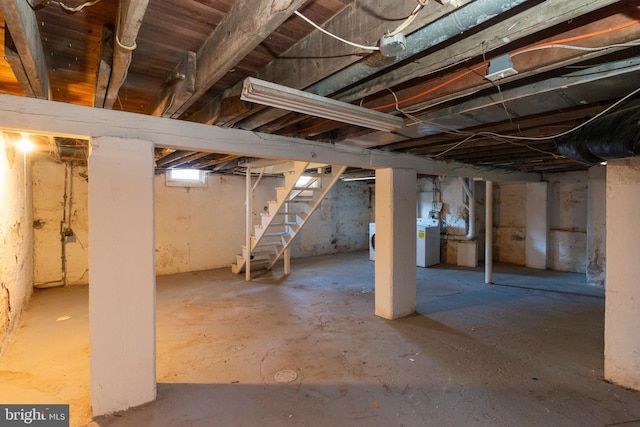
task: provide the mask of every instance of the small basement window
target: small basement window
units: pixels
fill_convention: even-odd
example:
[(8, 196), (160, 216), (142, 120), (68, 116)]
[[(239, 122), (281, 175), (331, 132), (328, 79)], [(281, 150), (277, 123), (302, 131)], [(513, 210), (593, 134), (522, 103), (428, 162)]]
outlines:
[(167, 186), (194, 187), (207, 187), (207, 174), (204, 170), (190, 169), (170, 169), (165, 175), (166, 179), (165, 182)]

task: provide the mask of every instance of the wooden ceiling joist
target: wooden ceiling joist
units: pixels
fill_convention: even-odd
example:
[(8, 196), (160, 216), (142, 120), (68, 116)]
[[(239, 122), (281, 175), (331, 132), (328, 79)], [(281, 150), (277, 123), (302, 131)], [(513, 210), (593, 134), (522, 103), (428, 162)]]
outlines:
[(133, 52), (137, 46), (136, 41), (137, 35), (148, 5), (148, 0), (121, 0), (119, 8), (117, 13), (118, 17), (114, 39), (115, 41), (113, 59), (113, 64), (107, 89), (104, 101), (104, 108), (112, 108), (118, 96), (119, 91), (125, 80), (132, 58)]
[[(329, 37), (318, 30), (315, 30), (288, 50), (284, 56), (273, 61), (257, 74), (257, 78), (302, 90), (347, 66), (361, 60), (363, 51), (344, 44)], [(377, 0), (360, 0), (350, 4), (323, 27), (328, 31), (350, 40), (375, 45), (382, 35), (400, 23), (407, 15), (402, 16), (399, 11), (410, 12), (416, 5), (415, 0), (400, 0), (382, 4)], [(454, 5), (444, 5), (434, 2), (427, 2), (427, 5), (405, 32), (409, 33), (454, 10)], [(193, 121), (207, 123), (211, 121), (210, 113), (220, 110), (215, 106), (228, 96), (239, 96), (242, 82), (218, 96), (189, 118)], [(237, 113), (229, 111), (227, 115), (235, 118), (235, 122), (254, 114), (261, 109), (245, 110), (239, 103)], [(468, 3), (473, 0), (458, 0), (457, 6)], [(380, 17), (396, 17), (394, 23)], [(277, 112), (268, 111), (267, 115), (275, 114), (274, 120), (279, 118)]]
[[(460, 62), (472, 57), (482, 56), (503, 46), (524, 38), (539, 31), (541, 27), (568, 22), (583, 15), (616, 3), (616, 0), (595, 0), (579, 3), (562, 0), (547, 0), (522, 13), (503, 20), (471, 37), (463, 39), (443, 49), (437, 50), (432, 53), (376, 78), (369, 80), (365, 84), (357, 86), (342, 94), (338, 99), (348, 102), (365, 97), (416, 78), (421, 78), (433, 72)], [(509, 34), (508, 39), (503, 36)]]
[(100, 50), (100, 56), (96, 81), (94, 99), (94, 106), (98, 107), (102, 107), (104, 104), (111, 74), (113, 60), (114, 44), (114, 37), (113, 30), (108, 26), (103, 26)]
[(41, 40), (36, 17), (28, 2), (21, 0), (0, 0), (0, 7), (6, 23), (5, 32), (5, 41), (6, 57), (20, 85), (27, 96), (43, 99), (50, 99), (50, 89), (47, 65)]
[[(214, 30), (197, 53), (195, 57), (195, 86), (191, 92), (187, 85), (180, 84), (166, 87), (155, 102), (150, 106), (148, 111), (151, 115), (170, 117), (178, 117), (249, 53), (253, 50), (300, 7), (304, 4), (307, 0), (289, 0), (286, 5), (282, 2), (280, 8), (274, 8), (273, 0), (237, 0), (223, 20)], [(179, 64), (177, 69), (188, 69), (188, 64)]]

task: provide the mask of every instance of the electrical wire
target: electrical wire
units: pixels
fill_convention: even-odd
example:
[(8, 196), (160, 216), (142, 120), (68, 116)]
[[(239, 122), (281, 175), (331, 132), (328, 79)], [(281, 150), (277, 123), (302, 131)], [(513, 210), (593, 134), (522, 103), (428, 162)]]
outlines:
[[(441, 153), (429, 157), (439, 157), (463, 145), (478, 136), (488, 136), (504, 143), (525, 147), (538, 152), (560, 158), (566, 158), (555, 153), (542, 150), (523, 143), (513, 141), (543, 141), (555, 139), (569, 134), (583, 127), (606, 114), (639, 92), (640, 87), (585, 122), (567, 131), (552, 135), (541, 137), (528, 137), (512, 135), (507, 135), (491, 132), (468, 133), (454, 129), (445, 130), (444, 133), (463, 135), (468, 137)], [(568, 45), (564, 43), (588, 38), (617, 31), (639, 23), (640, 20), (633, 20), (612, 28), (591, 33), (541, 44), (512, 53), (511, 57), (526, 53), (549, 48), (570, 49), (589, 51), (599, 51), (616, 48), (635, 47), (640, 45), (636, 42), (613, 44), (592, 48)], [(391, 89), (387, 88), (392, 94), (395, 102), (371, 108), (375, 110), (381, 110), (386, 108), (393, 107), (398, 111), (415, 122), (438, 126), (443, 129), (447, 127), (436, 123), (426, 122), (412, 115), (432, 106), (411, 110), (400, 109), (400, 105), (425, 96), (455, 82), (488, 66), (489, 62), (484, 62), (442, 83), (410, 97), (399, 100), (396, 94)], [(412, 15), (418, 12), (426, 3), (418, 0), (420, 4), (414, 11)], [(319, 126), (318, 124), (298, 132), (308, 131)], [(459, 61), (455, 65), (467, 61), (470, 57)], [(441, 69), (449, 68), (449, 65)]]
[(427, 4), (427, 0), (417, 0), (418, 4), (411, 14), (407, 17), (403, 23), (401, 24), (394, 30), (385, 35), (387, 37), (391, 37), (400, 33), (406, 29), (415, 19), (419, 13)]
[(553, 139), (565, 136), (587, 125), (611, 111), (627, 100), (640, 92), (640, 88), (636, 89), (605, 109), (588, 120), (573, 128), (567, 131), (556, 134), (543, 137), (533, 137), (511, 136), (507, 136), (490, 132), (480, 132), (479, 134), (489, 135), (519, 140), (536, 141), (541, 141)]
[[(640, 19), (636, 19), (614, 27), (590, 33), (568, 38), (547, 42), (517, 51), (510, 54), (511, 57), (530, 52), (542, 49), (553, 48), (563, 48), (567, 49), (574, 48), (578, 50), (598, 51), (616, 48), (633, 47), (640, 46), (640, 43), (633, 42), (608, 45), (592, 48), (584, 48), (577, 46), (566, 45), (565, 43), (586, 39), (605, 34), (609, 34), (640, 23)], [(462, 73), (436, 86), (409, 97), (397, 101), (398, 105), (420, 98), (449, 85), (488, 66), (489, 61), (485, 61), (477, 66)], [(384, 105), (374, 107), (371, 109), (379, 110), (395, 106), (391, 103)], [(416, 113), (430, 107), (419, 108), (411, 111), (412, 113)], [(473, 58), (469, 57), (456, 63), (462, 63)]]
[(83, 4), (73, 7), (71, 7), (67, 5), (61, 1), (55, 0), (50, 0), (51, 3), (53, 3), (57, 4), (62, 8), (67, 11), (72, 12), (76, 12), (80, 11), (86, 7), (92, 6), (96, 4), (102, 0), (95, 0), (83, 3)]
[(640, 19), (635, 19), (637, 20), (632, 20), (614, 27), (576, 36), (558, 40), (556, 40), (536, 45), (530, 48), (525, 48), (519, 51), (512, 53), (511, 56), (513, 56), (542, 47), (549, 45), (558, 44), (563, 44), (580, 40), (582, 40), (600, 35), (609, 34), (618, 31), (636, 24), (640, 23)]
[[(326, 30), (298, 11), (293, 12), (308, 23), (318, 30), (329, 36), (334, 38), (339, 41), (346, 44), (360, 49), (372, 51), (378, 51), (381, 49), (377, 46), (367, 46), (349, 41)], [(417, 0), (418, 4), (408, 17), (394, 30), (384, 35), (386, 37), (390, 37), (399, 34), (404, 30), (415, 20), (419, 13), (427, 4), (428, 0)]]
[[(544, 154), (550, 155), (557, 159), (566, 157), (555, 153), (539, 149), (526, 144), (513, 141), (545, 141), (555, 139), (569, 134), (589, 124), (616, 108), (627, 100), (640, 92), (640, 87), (625, 96), (613, 104), (586, 121), (566, 131), (552, 135), (541, 137), (528, 137), (512, 135), (508, 135), (492, 132), (484, 132), (471, 133), (462, 131), (436, 123), (418, 120), (419, 123), (433, 125), (449, 130), (445, 133), (464, 135), (468, 135), (468, 137), (442, 152), (434, 155), (426, 156), (432, 158), (437, 158), (461, 146), (475, 137), (484, 136), (491, 137), (508, 144), (524, 147)], [(414, 116), (408, 116), (415, 120)]]
[(322, 32), (348, 45), (358, 48), (366, 50), (375, 51), (379, 50), (379, 47), (375, 46), (367, 46), (355, 43), (342, 38), (324, 29), (298, 11), (293, 12), (298, 16), (317, 29)]
[(585, 47), (562, 44), (554, 44), (535, 47), (522, 51), (516, 52), (510, 55), (512, 57), (525, 53), (541, 50), (554, 48), (563, 49), (592, 52), (605, 50), (609, 49), (631, 47), (635, 47), (640, 46), (640, 42), (632, 42), (628, 43), (615, 44), (599, 47)]

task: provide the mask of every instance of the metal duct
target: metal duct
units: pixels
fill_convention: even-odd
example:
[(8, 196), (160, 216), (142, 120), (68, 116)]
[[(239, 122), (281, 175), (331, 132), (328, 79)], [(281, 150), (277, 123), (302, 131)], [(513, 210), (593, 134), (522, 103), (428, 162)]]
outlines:
[(555, 141), (559, 152), (569, 158), (595, 164), (608, 159), (632, 157), (640, 154), (640, 107), (633, 107), (604, 116), (588, 124), (564, 138), (560, 138)]
[(526, 2), (526, 0), (477, 0), (455, 10), (450, 14), (427, 25), (406, 37), (406, 49), (399, 54), (393, 62), (380, 67), (372, 67), (362, 62), (357, 63), (348, 67), (343, 70), (332, 75), (309, 87), (305, 91), (319, 95), (326, 96), (368, 77), (380, 71), (471, 29), (500, 14), (508, 11)]

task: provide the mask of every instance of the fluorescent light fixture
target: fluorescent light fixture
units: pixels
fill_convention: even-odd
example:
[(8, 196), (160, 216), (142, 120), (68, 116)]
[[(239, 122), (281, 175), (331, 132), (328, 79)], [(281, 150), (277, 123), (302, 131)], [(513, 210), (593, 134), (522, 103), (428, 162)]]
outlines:
[(279, 85), (250, 77), (244, 80), (241, 99), (265, 105), (328, 119), (340, 122), (352, 124), (368, 128), (389, 132), (400, 129), (405, 125), (402, 118), (362, 107)]
[(344, 182), (356, 181), (371, 180), (375, 180), (375, 177), (376, 178), (374, 173), (362, 172), (355, 172), (357, 173), (352, 173), (341, 176), (341, 180)]
[(359, 181), (371, 180), (375, 180), (376, 179), (375, 176), (370, 176), (368, 177), (347, 177), (340, 179), (344, 182)]

